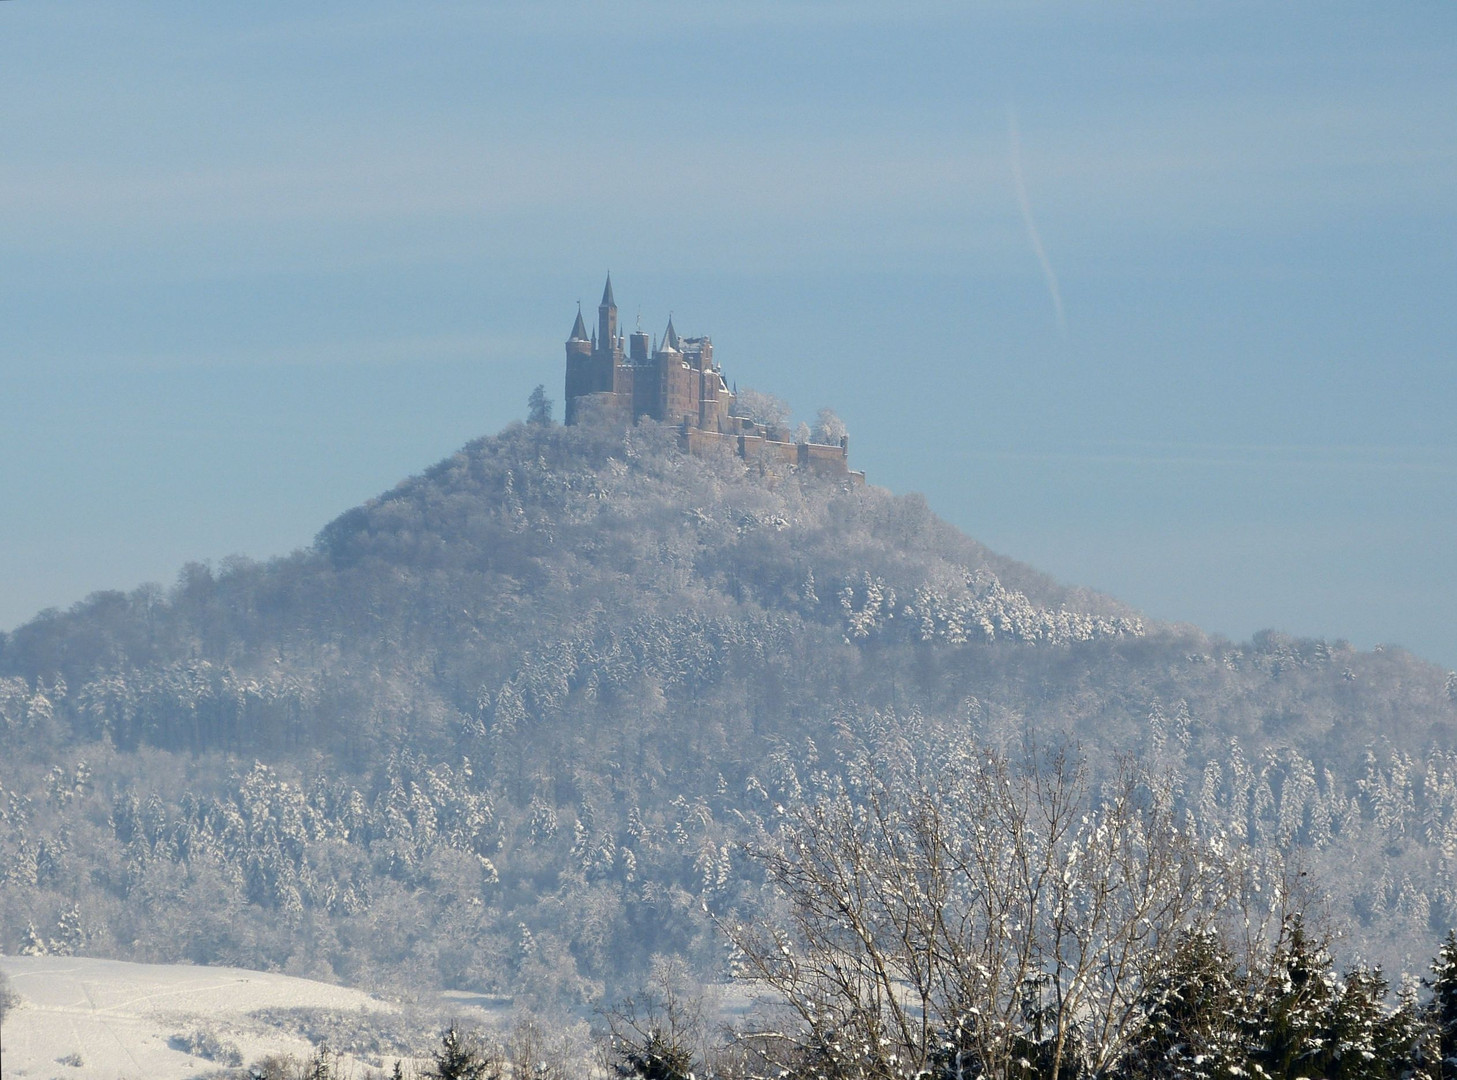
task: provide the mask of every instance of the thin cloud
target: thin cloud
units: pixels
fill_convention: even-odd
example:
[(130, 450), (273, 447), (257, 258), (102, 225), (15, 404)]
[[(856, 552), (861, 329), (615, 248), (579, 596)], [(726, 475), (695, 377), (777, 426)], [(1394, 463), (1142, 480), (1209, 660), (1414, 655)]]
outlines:
[(1019, 133), (1015, 109), (1009, 109), (1009, 129), (1012, 167), (1016, 191), (1028, 238), (1042, 270), (1054, 308), (1057, 323), (1062, 334), (1066, 335), (1066, 325), (1063, 302), (1057, 277), (1047, 256), (1033, 215), (1022, 170)]

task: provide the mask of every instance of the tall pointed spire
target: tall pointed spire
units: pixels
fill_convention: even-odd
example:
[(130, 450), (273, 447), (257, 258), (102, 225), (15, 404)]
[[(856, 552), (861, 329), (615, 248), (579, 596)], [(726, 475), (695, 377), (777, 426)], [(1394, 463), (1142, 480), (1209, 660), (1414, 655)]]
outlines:
[(597, 333), (598, 347), (608, 354), (619, 349), (617, 322), (617, 308), (613, 295), (611, 280), (609, 271), (604, 289), (603, 298), (598, 310), (598, 329)]
[(581, 310), (581, 305), (579, 300), (575, 323), (569, 338), (572, 341), (584, 341), (588, 339), (588, 333), (583, 318)]
[(676, 351), (681, 351), (681, 343), (677, 333), (674, 327), (671, 314), (670, 314), (668, 323), (663, 340), (663, 348), (666, 349), (670, 348)]

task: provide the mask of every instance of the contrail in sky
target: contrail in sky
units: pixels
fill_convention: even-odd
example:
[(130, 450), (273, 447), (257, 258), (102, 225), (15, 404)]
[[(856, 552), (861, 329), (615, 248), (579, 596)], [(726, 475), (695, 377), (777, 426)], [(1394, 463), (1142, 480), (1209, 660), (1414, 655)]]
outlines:
[(1020, 141), (1015, 109), (1009, 110), (1009, 125), (1012, 165), (1017, 195), (1030, 242), (1041, 267), (1052, 300), (1059, 329), (1066, 336), (1066, 327), (1063, 304), (1056, 275), (1046, 254), (1033, 216), (1021, 166)]

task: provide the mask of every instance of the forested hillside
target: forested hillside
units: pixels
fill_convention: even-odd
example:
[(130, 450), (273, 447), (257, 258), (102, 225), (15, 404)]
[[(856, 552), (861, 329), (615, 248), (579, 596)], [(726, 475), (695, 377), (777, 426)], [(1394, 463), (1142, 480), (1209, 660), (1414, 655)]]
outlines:
[(994, 745), (1071, 737), (1098, 772), (1129, 751), (1170, 771), (1185, 805), (1257, 847), (1302, 849), (1351, 951), (1423, 964), (1437, 935), (1457, 918), (1457, 678), (1404, 653), (1263, 634), (1244, 644), (1147, 622), (1110, 598), (1064, 586), (988, 550), (936, 518), (923, 499), (740, 461), (679, 454), (672, 431), (647, 422), (629, 430), (521, 424), (484, 439), (324, 527), (311, 549), (271, 561), (186, 566), (173, 587), (97, 594), (68, 612), (47, 611), (0, 640), (0, 948), (257, 966), (375, 986), (441, 985), (507, 994), (544, 1007), (589, 1005), (638, 978), (655, 953), (680, 953), (705, 973), (721, 970), (727, 948), (703, 913), (747, 915), (761, 902), (762, 873), (739, 846), (877, 740), (963, 733)]

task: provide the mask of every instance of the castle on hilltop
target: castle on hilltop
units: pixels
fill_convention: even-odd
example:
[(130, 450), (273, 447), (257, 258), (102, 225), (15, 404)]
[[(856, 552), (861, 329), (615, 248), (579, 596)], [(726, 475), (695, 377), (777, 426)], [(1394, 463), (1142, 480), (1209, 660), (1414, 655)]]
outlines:
[(675, 329), (670, 315), (662, 340), (653, 344), (640, 327), (625, 338), (618, 329), (618, 314), (609, 273), (598, 310), (597, 328), (589, 334), (580, 309), (566, 344), (565, 422), (573, 425), (590, 413), (630, 424), (643, 416), (678, 426), (681, 446), (688, 452), (703, 453), (715, 447), (731, 448), (743, 458), (769, 458), (818, 472), (864, 480), (862, 475), (848, 470), (848, 437), (841, 437), (837, 445), (794, 439), (790, 432), (736, 414), (736, 398), (715, 361), (709, 337), (681, 337)]

